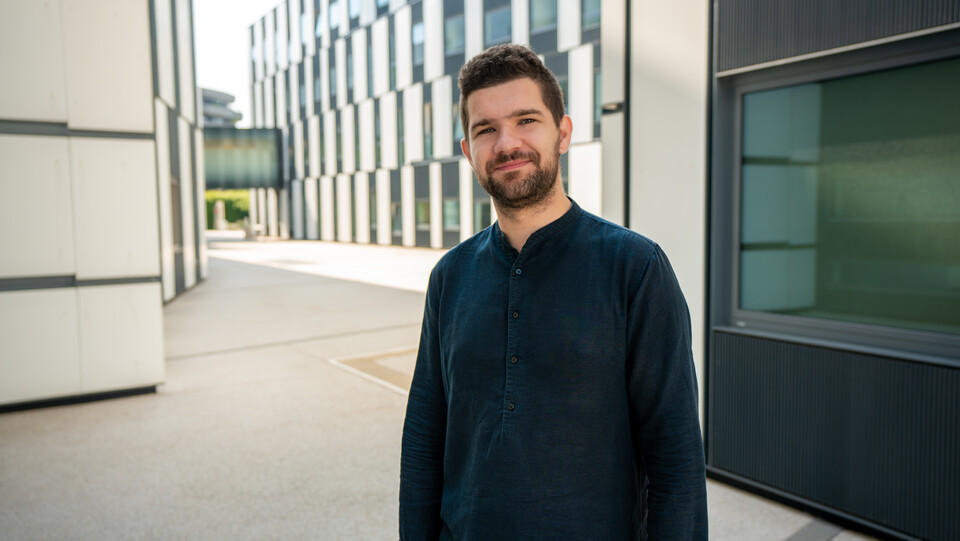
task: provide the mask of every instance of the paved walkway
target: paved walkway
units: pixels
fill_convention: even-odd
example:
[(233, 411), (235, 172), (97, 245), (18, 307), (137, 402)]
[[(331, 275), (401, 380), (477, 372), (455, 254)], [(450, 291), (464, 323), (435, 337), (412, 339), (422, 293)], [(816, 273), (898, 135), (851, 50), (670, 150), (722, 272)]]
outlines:
[[(210, 279), (165, 307), (166, 383), (154, 394), (86, 404), (0, 414), (0, 539), (293, 539), (368, 540), (395, 539), (400, 439), (406, 390), (412, 369), (427, 276), (440, 251), (310, 242), (231, 242), (234, 237), (219, 235), (211, 242)], [(712, 540), (813, 541), (866, 539), (791, 509), (712, 481), (708, 485)]]

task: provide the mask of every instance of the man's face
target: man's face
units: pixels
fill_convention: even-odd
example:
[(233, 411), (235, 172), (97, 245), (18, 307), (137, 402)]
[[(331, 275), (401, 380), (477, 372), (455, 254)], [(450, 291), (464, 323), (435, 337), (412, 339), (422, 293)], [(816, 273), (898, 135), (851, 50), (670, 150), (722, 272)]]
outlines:
[(530, 79), (523, 78), (472, 92), (466, 102), (469, 122), (465, 137), (461, 142), (462, 149), (477, 175), (481, 185), (491, 196), (499, 207), (517, 210), (533, 206), (541, 202), (555, 189), (560, 189), (559, 155), (567, 151), (572, 129), (570, 118), (565, 115), (558, 127), (542, 98), (538, 85)]

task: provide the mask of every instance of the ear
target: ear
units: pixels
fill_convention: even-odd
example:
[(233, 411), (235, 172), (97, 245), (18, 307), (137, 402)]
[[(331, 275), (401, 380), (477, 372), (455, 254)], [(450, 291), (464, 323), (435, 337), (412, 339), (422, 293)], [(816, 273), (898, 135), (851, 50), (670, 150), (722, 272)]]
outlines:
[(572, 135), (572, 118), (568, 115), (564, 115), (561, 120), (559, 125), (560, 137), (559, 151), (562, 155), (567, 152), (569, 148)]
[(461, 139), (460, 143), (463, 154), (473, 168), (473, 162), (470, 147), (465, 137)]

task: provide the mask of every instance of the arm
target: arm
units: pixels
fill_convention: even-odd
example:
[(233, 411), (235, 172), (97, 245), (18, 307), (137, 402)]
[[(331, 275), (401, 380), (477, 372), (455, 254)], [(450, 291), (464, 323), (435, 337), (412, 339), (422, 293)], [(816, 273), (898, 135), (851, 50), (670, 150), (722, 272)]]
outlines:
[(400, 475), (399, 516), (400, 538), (405, 541), (434, 540), (438, 539), (441, 527), (440, 512), (443, 478), (443, 460), (446, 419), (446, 401), (441, 375), (437, 317), (439, 302), (439, 282), (436, 267), (430, 277), (424, 313), (417, 361), (409, 394), (403, 431)]
[(631, 426), (639, 471), (647, 476), (647, 529), (650, 540), (707, 540), (707, 514), (704, 453), (700, 429), (696, 377), (691, 348), (691, 333), (689, 312), (675, 275), (665, 255), (656, 246), (643, 274), (640, 285), (628, 308), (627, 367), (628, 390), (631, 407)]

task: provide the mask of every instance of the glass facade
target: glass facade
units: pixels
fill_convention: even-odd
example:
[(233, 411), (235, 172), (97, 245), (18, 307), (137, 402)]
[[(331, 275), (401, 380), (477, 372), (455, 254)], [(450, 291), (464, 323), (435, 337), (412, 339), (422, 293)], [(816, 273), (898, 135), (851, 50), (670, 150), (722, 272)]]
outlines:
[(960, 58), (836, 79), (743, 94), (739, 260), (739, 305), (740, 309), (956, 334), (960, 334), (960, 105)]

